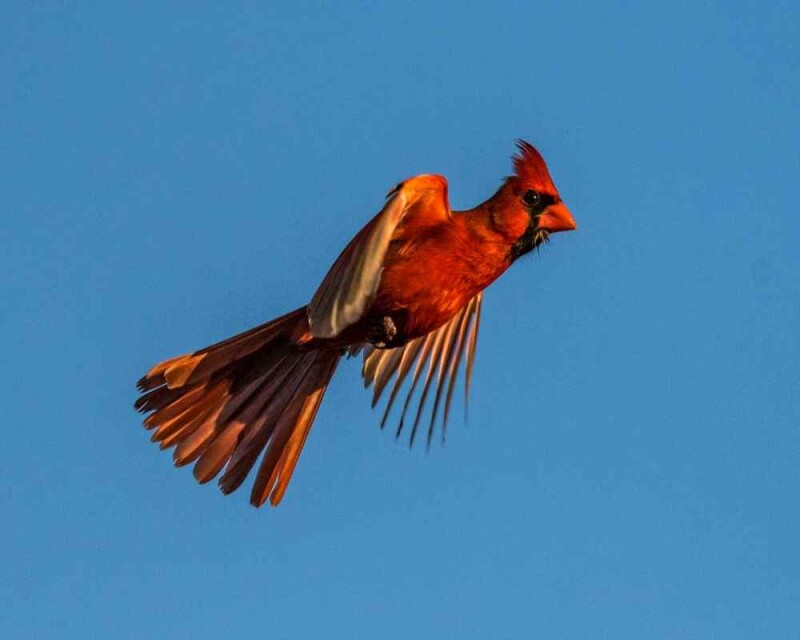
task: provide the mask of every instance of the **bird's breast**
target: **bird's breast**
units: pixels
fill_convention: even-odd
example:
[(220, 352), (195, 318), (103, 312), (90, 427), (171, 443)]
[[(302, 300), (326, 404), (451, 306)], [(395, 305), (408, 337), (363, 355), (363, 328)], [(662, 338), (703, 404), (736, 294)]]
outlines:
[(478, 244), (452, 234), (442, 233), (419, 241), (401, 242), (391, 247), (387, 256), (375, 300), (367, 314), (375, 322), (387, 316), (391, 318), (396, 328), (396, 341), (408, 341), (434, 331), (447, 322), (476, 295), (501, 274), (507, 266), (504, 250), (494, 250), (492, 246)]

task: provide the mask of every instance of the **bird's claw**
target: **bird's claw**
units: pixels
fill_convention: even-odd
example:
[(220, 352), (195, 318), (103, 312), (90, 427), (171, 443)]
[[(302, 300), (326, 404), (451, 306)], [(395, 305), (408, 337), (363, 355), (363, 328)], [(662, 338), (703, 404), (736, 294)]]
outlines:
[(377, 348), (386, 348), (390, 346), (397, 335), (397, 329), (395, 324), (390, 316), (384, 316), (372, 326), (369, 337), (369, 342)]

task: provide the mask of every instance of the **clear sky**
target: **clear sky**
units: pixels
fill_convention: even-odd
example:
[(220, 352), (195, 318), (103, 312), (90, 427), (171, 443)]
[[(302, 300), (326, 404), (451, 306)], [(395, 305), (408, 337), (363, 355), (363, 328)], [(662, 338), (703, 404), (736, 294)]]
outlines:
[[(796, 638), (800, 630), (800, 211), (800, 10), (797, 2), (558, 2), (147, 3), (5, 2), (0, 8), (0, 299), (3, 453), (0, 469), (0, 634), (5, 638), (725, 638)], [(213, 485), (200, 487), (152, 444), (132, 408), (135, 380), (155, 361), (216, 341), (305, 303), (345, 242), (381, 205), (386, 189), (410, 174), (436, 172), (448, 176), (453, 208), (468, 208), (490, 195), (507, 173), (517, 136), (537, 144), (580, 226), (519, 263), (486, 293), (469, 423), (456, 410), (446, 447), (412, 449), (379, 429), (354, 361), (339, 369), (281, 508), (252, 510), (245, 491), (224, 499)]]

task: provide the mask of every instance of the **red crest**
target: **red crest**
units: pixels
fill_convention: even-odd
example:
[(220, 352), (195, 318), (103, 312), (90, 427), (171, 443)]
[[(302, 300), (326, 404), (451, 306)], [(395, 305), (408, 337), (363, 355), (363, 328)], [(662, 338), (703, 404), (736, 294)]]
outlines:
[(528, 187), (555, 195), (557, 192), (544, 160), (539, 152), (532, 145), (521, 139), (516, 142), (519, 152), (513, 158), (515, 172), (517, 177)]

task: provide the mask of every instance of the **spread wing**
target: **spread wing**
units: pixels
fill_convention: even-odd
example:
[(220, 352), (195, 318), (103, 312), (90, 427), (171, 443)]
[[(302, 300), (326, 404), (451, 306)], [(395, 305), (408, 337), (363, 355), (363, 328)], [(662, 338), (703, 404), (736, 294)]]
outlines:
[(409, 442), (413, 445), (426, 401), (435, 384), (435, 392), (427, 434), (427, 443), (430, 447), (441, 402), (444, 398), (444, 408), (442, 418), (442, 441), (444, 441), (451, 403), (458, 372), (466, 351), (465, 398), (467, 402), (475, 355), (483, 294), (479, 293), (466, 304), (450, 321), (435, 331), (409, 342), (402, 347), (391, 349), (376, 349), (370, 346), (365, 350), (362, 371), (365, 387), (373, 386), (372, 407), (376, 405), (390, 382), (394, 381), (381, 422), (381, 429), (385, 426), (390, 412), (401, 388), (413, 369), (403, 405), (396, 435), (400, 436), (415, 390), (422, 384)]
[(414, 223), (422, 225), (436, 224), (449, 221), (451, 216), (447, 199), (447, 181), (440, 175), (420, 175), (405, 181), (389, 193), (385, 206), (353, 239), (334, 263), (310, 302), (307, 311), (312, 336), (316, 338), (332, 338), (359, 320), (372, 303), (379, 284), (386, 252), (399, 226)]

